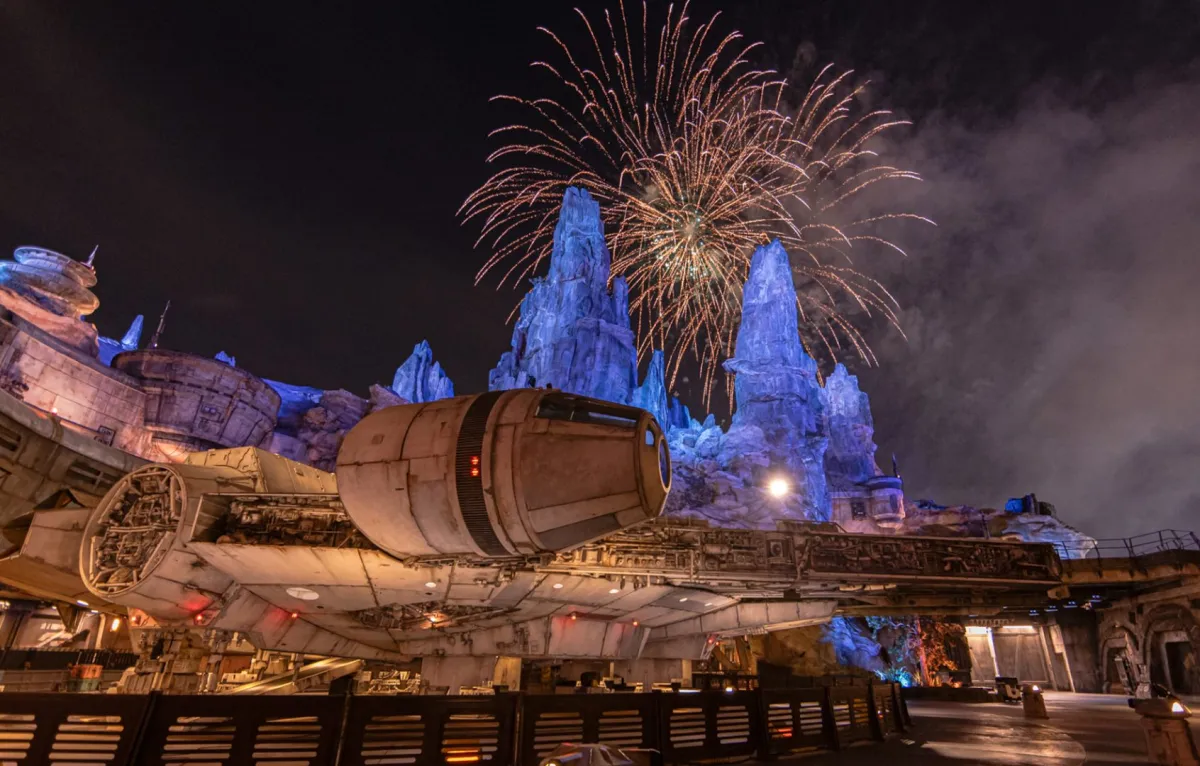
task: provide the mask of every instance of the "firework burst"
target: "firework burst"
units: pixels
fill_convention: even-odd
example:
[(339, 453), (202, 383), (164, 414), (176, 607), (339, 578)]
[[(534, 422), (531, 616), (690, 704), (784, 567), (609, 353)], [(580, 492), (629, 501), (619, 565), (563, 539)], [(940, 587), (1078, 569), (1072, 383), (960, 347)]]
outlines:
[(483, 221), (480, 242), (490, 241), (494, 249), (476, 279), (503, 267), (501, 285), (528, 277), (550, 253), (558, 205), (567, 186), (583, 186), (600, 202), (615, 274), (627, 278), (640, 356), (657, 347), (665, 350), (671, 387), (688, 357), (699, 363), (706, 405), (722, 361), (732, 355), (740, 316), (741, 291), (754, 249), (778, 237), (792, 256), (805, 347), (834, 360), (849, 352), (872, 364), (875, 356), (845, 312), (850, 309), (896, 322), (896, 302), (882, 285), (855, 269), (851, 256), (861, 244), (902, 250), (875, 231), (884, 221), (921, 217), (903, 212), (846, 219), (847, 202), (880, 181), (918, 178), (913, 172), (882, 163), (867, 146), (871, 139), (902, 122), (885, 111), (858, 111), (863, 85), (853, 85), (850, 74), (823, 70), (797, 104), (788, 105), (789, 85), (774, 73), (753, 68), (748, 57), (757, 44), (746, 44), (739, 33), (720, 34), (715, 28), (719, 15), (692, 27), (685, 3), (677, 14), (670, 8), (661, 30), (648, 31), (647, 9), (631, 24), (623, 3), (615, 19), (607, 11), (600, 26), (578, 10), (591, 42), (578, 54), (547, 28), (539, 28), (555, 43), (563, 61), (532, 63), (550, 74), (566, 94), (562, 99), (496, 96), (525, 110), (532, 119), (492, 131), (507, 142), (488, 157), (504, 165), (462, 204), (461, 216)]

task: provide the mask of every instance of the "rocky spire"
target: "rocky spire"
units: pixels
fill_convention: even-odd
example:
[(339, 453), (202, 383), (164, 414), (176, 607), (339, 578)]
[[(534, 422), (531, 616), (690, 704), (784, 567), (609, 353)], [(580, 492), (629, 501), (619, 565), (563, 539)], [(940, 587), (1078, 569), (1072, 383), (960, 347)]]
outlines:
[(444, 372), (438, 363), (433, 361), (433, 352), (427, 340), (423, 340), (415, 346), (411, 356), (396, 370), (391, 389), (396, 394), (411, 403), (421, 403), (454, 397), (454, 387), (452, 382)]
[(825, 456), (826, 473), (830, 486), (836, 489), (850, 486), (882, 473), (875, 460), (876, 446), (873, 440), (874, 427), (868, 396), (859, 389), (857, 378), (849, 374), (844, 365), (838, 364), (833, 373), (826, 379), (821, 395), (828, 423), (830, 441)]
[(824, 472), (824, 459), (828, 438), (815, 361), (803, 350), (799, 335), (795, 290), (789, 257), (781, 243), (776, 240), (755, 250), (743, 295), (743, 310), (733, 358), (725, 362), (725, 370), (736, 374), (734, 427), (754, 425), (763, 430), (774, 463), (787, 470), (794, 487), (804, 498), (804, 513), (811, 518), (827, 518), (830, 507)]
[(511, 345), (489, 376), (490, 390), (550, 385), (562, 390), (627, 404), (636, 384), (636, 356), (629, 320), (627, 285), (622, 277), (613, 278), (611, 293), (608, 286), (611, 260), (604, 238), (599, 206), (584, 189), (571, 187), (566, 190), (554, 235), (548, 277), (533, 280), (533, 286), (522, 302)]
[(138, 348), (143, 328), (144, 320), (144, 316), (139, 313), (135, 318), (126, 332), (121, 338), (120, 343), (123, 350), (134, 350)]
[(686, 428), (691, 425), (690, 411), (677, 398), (668, 394), (665, 383), (665, 368), (664, 355), (661, 350), (655, 350), (642, 383), (632, 393), (630, 404), (650, 411), (664, 430), (675, 428)]

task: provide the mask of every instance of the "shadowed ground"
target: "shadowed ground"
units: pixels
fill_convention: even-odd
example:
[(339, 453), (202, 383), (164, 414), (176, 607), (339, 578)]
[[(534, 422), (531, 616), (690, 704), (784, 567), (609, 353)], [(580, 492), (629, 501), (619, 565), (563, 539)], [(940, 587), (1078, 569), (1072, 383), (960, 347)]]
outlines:
[(1026, 721), (1020, 706), (993, 704), (966, 704), (915, 702), (909, 704), (915, 729), (885, 744), (854, 747), (840, 753), (826, 754), (794, 762), (806, 764), (863, 764), (899, 766), (910, 764), (1036, 764), (1040, 766), (1074, 766), (1078, 764), (1149, 764), (1139, 716), (1127, 706), (1124, 696), (1046, 693), (1049, 720)]

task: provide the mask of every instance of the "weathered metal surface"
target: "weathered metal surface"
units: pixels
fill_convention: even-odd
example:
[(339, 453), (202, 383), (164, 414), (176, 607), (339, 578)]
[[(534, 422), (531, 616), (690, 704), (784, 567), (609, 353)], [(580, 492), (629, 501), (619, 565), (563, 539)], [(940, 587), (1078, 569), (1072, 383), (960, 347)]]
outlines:
[(658, 425), (648, 412), (553, 391), (522, 389), (384, 409), (365, 418), (347, 436), (337, 459), (341, 499), (357, 527), (381, 548), (399, 557), (446, 555), (491, 558), (531, 555), (568, 549), (657, 516), (663, 507), (669, 483), (669, 463), (664, 470), (665, 442)]
[(1061, 582), (1061, 565), (1051, 545), (998, 541), (782, 531), (730, 530), (661, 520), (631, 529), (559, 556), (547, 569), (553, 571), (587, 571), (596, 573), (657, 575), (714, 585), (759, 583), (766, 587), (786, 587), (811, 581), (833, 580), (841, 582), (885, 579), (890, 582), (943, 581), (949, 583), (981, 582), (998, 584), (1052, 585)]
[(803, 577), (844, 579), (847, 575), (894, 580), (914, 579), (1056, 584), (1061, 581), (1061, 564), (1052, 546), (1045, 544), (949, 538), (817, 534), (807, 537), (799, 548), (798, 564)]
[(5, 523), (28, 512), (59, 490), (70, 489), (93, 501), (105, 493), (121, 476), (146, 463), (142, 459), (100, 443), (94, 437), (72, 430), (58, 418), (38, 413), (5, 391), (0, 391), (0, 523)]
[(155, 442), (168, 456), (181, 458), (186, 452), (218, 448), (261, 444), (274, 428), (281, 400), (278, 394), (261, 379), (246, 371), (207, 357), (155, 348), (120, 353), (112, 362), (113, 367), (137, 380), (146, 395), (145, 427), (155, 434)]

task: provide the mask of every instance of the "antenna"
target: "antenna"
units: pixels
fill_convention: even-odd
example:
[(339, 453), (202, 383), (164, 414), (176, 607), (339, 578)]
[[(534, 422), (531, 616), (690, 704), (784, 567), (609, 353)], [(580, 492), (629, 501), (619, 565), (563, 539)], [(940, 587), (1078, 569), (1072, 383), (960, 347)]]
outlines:
[(161, 315), (157, 328), (152, 336), (148, 348), (157, 348), (165, 326), (165, 318), (172, 302), (168, 300)]
[(96, 256), (98, 249), (98, 245), (95, 245), (88, 259), (85, 264), (89, 268), (94, 269), (94, 260)]

